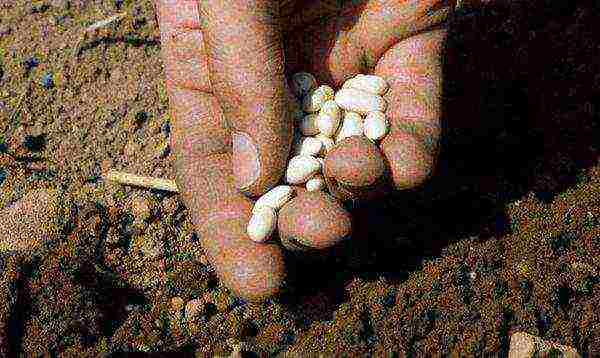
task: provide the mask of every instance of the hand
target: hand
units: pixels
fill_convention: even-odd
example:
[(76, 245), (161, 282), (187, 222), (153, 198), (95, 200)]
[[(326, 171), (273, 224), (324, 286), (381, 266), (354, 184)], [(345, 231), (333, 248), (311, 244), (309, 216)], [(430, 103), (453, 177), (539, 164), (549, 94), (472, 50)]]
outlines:
[(288, 110), (285, 75), (304, 70), (314, 74), (319, 82), (338, 87), (348, 78), (358, 73), (373, 73), (386, 79), (391, 86), (385, 97), (389, 105), (388, 114), (392, 130), (379, 146), (389, 162), (390, 175), (396, 188), (405, 189), (419, 185), (429, 177), (434, 166), (440, 133), (441, 53), (446, 34), (443, 24), (454, 5), (440, 0), (414, 0), (402, 2), (382, 0), (354, 1), (343, 7), (337, 5), (338, 1), (302, 1), (234, 0), (226, 2), (215, 0), (157, 0), (165, 72), (173, 123), (172, 146), (177, 158), (177, 182), (208, 257), (223, 282), (236, 294), (248, 300), (257, 301), (273, 296), (283, 287), (286, 276), (280, 247), (274, 244), (257, 244), (248, 239), (245, 231), (253, 202), (240, 192), (253, 196), (260, 195), (276, 184), (283, 175), (291, 143), (292, 126)]

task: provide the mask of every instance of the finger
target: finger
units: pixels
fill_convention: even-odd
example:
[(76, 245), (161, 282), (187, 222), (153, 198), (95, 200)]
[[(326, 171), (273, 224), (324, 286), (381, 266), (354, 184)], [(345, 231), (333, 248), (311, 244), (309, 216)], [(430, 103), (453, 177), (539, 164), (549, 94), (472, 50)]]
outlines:
[(196, 1), (182, 1), (162, 0), (157, 2), (161, 34), (162, 52), (173, 123), (171, 142), (176, 156), (177, 182), (182, 191), (182, 197), (190, 211), (192, 220), (199, 235), (203, 238), (202, 245), (221, 280), (236, 294), (248, 300), (261, 300), (276, 294), (284, 281), (284, 270), (281, 250), (273, 245), (262, 245), (253, 243), (242, 230), (248, 221), (251, 202), (235, 189), (231, 164), (231, 137), (217, 99), (210, 92), (210, 85), (202, 35), (199, 29), (197, 7), (192, 5)]
[(441, 54), (447, 32), (444, 28), (414, 36), (395, 45), (381, 58), (374, 72), (388, 81), (390, 88), (385, 96), (388, 106), (387, 114), (391, 125), (390, 133), (382, 141), (380, 146), (389, 163), (393, 181), (397, 189), (406, 189), (421, 185), (432, 173), (438, 152), (441, 129), (441, 101), (442, 81)]
[(365, 200), (375, 199), (385, 193), (385, 189), (387, 170), (385, 159), (378, 147), (365, 137), (361, 136), (353, 136), (344, 139), (340, 142), (328, 153), (324, 163), (324, 168), (323, 172), (328, 189), (334, 196), (343, 201), (360, 199)]
[(285, 93), (284, 59), (283, 48), (278, 16), (278, 8), (273, 1), (261, 0), (235, 0), (227, 2), (215, 0), (199, 1), (202, 28), (210, 69), (210, 76), (214, 91), (232, 128), (233, 164), (237, 187), (249, 195), (256, 196), (264, 193), (278, 182), (282, 177), (291, 144), (292, 124)]
[(390, 48), (402, 41), (446, 22), (449, 17), (454, 10), (457, 0), (410, 0), (406, 1), (384, 0), (372, 0), (362, 9), (354, 26), (350, 38), (364, 49), (364, 60), (368, 69), (373, 68), (381, 56)]
[[(440, 0), (413, 0), (400, 2), (391, 0), (374, 0), (370, 1), (358, 1), (336, 7), (328, 1), (298, 5), (296, 13), (303, 14), (293, 19), (286, 36), (286, 56), (291, 73), (303, 70), (313, 73), (319, 82), (328, 83), (336, 87), (341, 86), (345, 80), (359, 73), (367, 73), (372, 71), (383, 54), (396, 44), (403, 40), (444, 23), (453, 11), (455, 0), (448, 1)], [(321, 13), (323, 16), (311, 18), (309, 23), (305, 12), (309, 14)]]

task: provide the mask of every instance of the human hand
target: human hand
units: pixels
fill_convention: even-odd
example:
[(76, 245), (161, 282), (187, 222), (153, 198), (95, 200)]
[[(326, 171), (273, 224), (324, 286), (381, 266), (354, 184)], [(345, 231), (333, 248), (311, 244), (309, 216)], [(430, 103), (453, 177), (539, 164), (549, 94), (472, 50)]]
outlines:
[(234, 0), (227, 2), (212, 0), (157, 0), (165, 72), (173, 123), (172, 146), (177, 158), (177, 182), (208, 257), (223, 282), (236, 294), (248, 300), (258, 301), (275, 295), (284, 285), (285, 273), (281, 248), (274, 244), (257, 244), (248, 239), (246, 229), (253, 202), (240, 192), (253, 196), (260, 195), (277, 183), (283, 175), (291, 144), (292, 122), (289, 114), (285, 75), (301, 70), (313, 73), (319, 82), (338, 87), (348, 78), (358, 73), (373, 73), (386, 79), (390, 86), (385, 98), (390, 106), (387, 114), (392, 130), (379, 146), (387, 160), (392, 181), (397, 189), (407, 189), (421, 184), (431, 174), (437, 153), (440, 131), (441, 55), (446, 32), (443, 25), (453, 5), (440, 0), (396, 2), (383, 0), (353, 1), (342, 7), (338, 1), (300, 1)]

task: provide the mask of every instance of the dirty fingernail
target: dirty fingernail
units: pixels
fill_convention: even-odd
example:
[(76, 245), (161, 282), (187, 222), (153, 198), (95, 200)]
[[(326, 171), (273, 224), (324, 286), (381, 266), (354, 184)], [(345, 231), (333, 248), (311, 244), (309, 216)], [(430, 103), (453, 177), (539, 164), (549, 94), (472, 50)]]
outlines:
[(236, 184), (239, 189), (243, 189), (252, 185), (257, 179), (260, 173), (260, 166), (257, 147), (253, 141), (247, 134), (240, 132), (234, 132), (232, 135), (233, 165)]

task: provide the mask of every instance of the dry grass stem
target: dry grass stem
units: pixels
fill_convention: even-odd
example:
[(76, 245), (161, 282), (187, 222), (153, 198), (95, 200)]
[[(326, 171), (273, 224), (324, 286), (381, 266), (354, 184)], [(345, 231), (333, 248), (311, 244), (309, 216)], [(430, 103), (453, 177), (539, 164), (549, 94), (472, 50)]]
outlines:
[(126, 11), (121, 13), (117, 14), (103, 20), (101, 20), (91, 25), (85, 29), (85, 32), (90, 32), (95, 30), (106, 26), (112, 23), (120, 20), (126, 16), (127, 15)]
[(154, 189), (167, 191), (174, 192), (178, 193), (179, 191), (175, 181), (161, 178), (157, 178), (141, 176), (136, 175), (128, 173), (120, 172), (113, 170), (109, 170), (103, 177), (104, 180), (115, 182), (120, 184), (136, 186)]
[(77, 56), (80, 47), (85, 38), (86, 34), (107, 26), (114, 22), (122, 20), (123, 18), (127, 16), (127, 12), (122, 12), (105, 19), (99, 21), (87, 27), (82, 33), (77, 40), (74, 47), (72, 55), (73, 59)]

